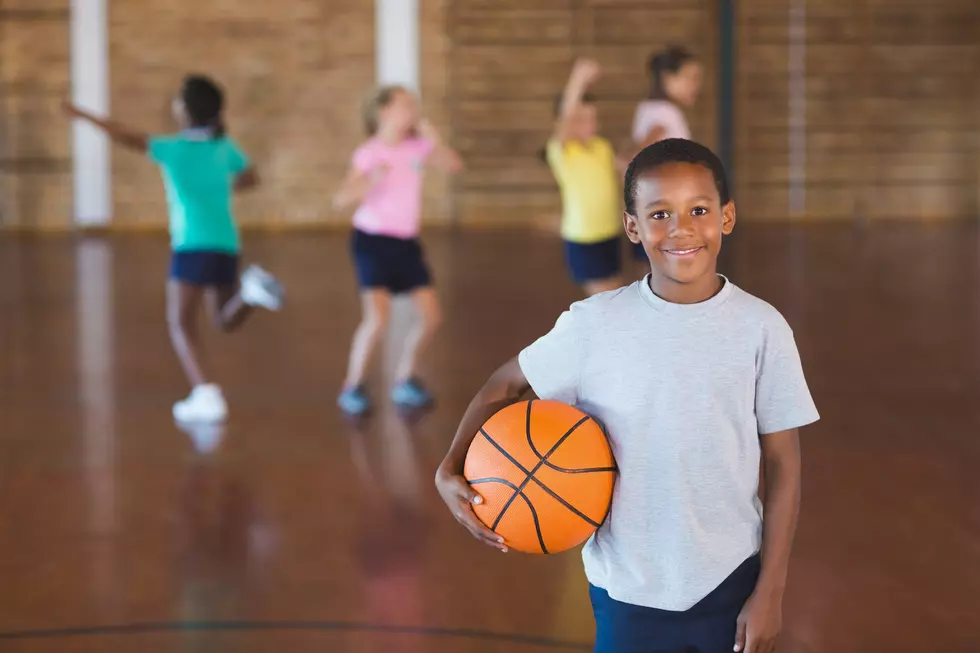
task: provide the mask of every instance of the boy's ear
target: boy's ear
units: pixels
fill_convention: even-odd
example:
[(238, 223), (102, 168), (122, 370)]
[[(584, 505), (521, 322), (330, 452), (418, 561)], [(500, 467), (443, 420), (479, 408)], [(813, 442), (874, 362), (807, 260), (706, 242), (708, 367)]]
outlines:
[(639, 244), (641, 241), (638, 232), (637, 218), (624, 210), (623, 215), (624, 226), (628, 239), (634, 244)]
[(732, 199), (722, 207), (722, 235), (730, 235), (735, 227), (736, 219), (736, 209), (734, 201)]

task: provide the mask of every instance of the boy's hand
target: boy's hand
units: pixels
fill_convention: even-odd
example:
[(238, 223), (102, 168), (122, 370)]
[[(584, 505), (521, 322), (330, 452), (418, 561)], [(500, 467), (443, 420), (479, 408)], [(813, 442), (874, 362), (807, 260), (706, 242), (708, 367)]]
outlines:
[(596, 80), (601, 75), (601, 68), (597, 61), (592, 59), (583, 57), (578, 59), (574, 65), (572, 74), (575, 79), (586, 85), (590, 84)]
[(735, 653), (774, 653), (776, 640), (782, 626), (781, 598), (765, 592), (761, 593), (755, 592), (749, 598), (745, 604), (737, 620), (737, 629), (734, 649)]
[(461, 475), (451, 473), (440, 467), (436, 475), (436, 486), (440, 495), (458, 522), (462, 525), (480, 542), (504, 552), (508, 550), (504, 543), (503, 538), (486, 527), (477, 517), (472, 508), (472, 504), (479, 504), (483, 502), (482, 498), (466, 481)]

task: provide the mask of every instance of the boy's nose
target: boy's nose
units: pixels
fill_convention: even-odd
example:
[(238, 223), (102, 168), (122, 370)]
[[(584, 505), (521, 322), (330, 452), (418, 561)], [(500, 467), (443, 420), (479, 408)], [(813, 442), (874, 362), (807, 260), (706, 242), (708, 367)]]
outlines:
[(670, 233), (672, 234), (689, 233), (693, 231), (694, 221), (692, 217), (685, 212), (676, 212), (670, 221)]

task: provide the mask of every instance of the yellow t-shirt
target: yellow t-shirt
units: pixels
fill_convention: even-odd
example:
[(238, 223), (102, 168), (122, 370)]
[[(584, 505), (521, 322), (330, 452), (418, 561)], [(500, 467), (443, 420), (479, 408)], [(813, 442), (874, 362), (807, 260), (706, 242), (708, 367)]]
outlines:
[(561, 233), (565, 240), (577, 243), (593, 243), (617, 237), (623, 230), (620, 198), (622, 183), (615, 166), (615, 153), (609, 141), (600, 137), (594, 137), (586, 143), (568, 141), (564, 145), (556, 139), (549, 140), (546, 150), (547, 160), (559, 187), (563, 209)]

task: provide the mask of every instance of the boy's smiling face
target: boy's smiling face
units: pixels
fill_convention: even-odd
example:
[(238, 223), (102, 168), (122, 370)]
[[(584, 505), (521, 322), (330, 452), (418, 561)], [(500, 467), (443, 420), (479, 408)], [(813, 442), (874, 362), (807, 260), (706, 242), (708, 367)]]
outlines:
[(735, 222), (735, 205), (731, 200), (723, 206), (711, 171), (703, 165), (681, 162), (674, 162), (661, 165), (640, 175), (637, 181), (634, 207), (636, 215), (624, 214), (624, 221), (628, 237), (634, 243), (642, 243), (651, 264), (652, 273), (668, 284), (695, 285), (702, 283), (715, 283), (717, 260), (720, 251), (722, 236), (732, 233)]

